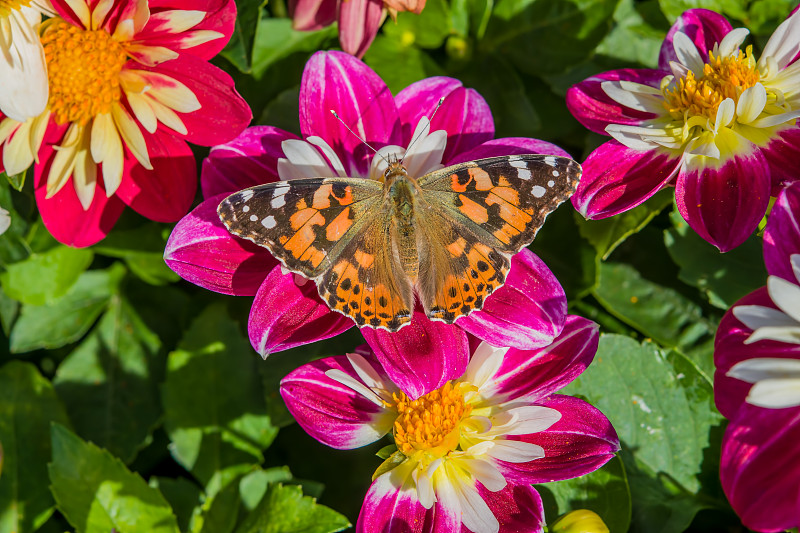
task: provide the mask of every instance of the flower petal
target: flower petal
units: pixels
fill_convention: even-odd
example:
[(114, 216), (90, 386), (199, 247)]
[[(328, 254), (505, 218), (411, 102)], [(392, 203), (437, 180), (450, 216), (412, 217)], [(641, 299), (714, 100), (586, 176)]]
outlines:
[(496, 492), (491, 492), (480, 484), (476, 486), (478, 493), (498, 520), (500, 524), (499, 533), (542, 533), (545, 522), (545, 516), (541, 498), (535, 488), (525, 485), (515, 485), (509, 484), (501, 490)]
[(126, 158), (123, 178), (116, 192), (118, 197), (141, 215), (158, 222), (175, 222), (188, 212), (195, 195), (197, 185), (196, 166), (193, 153), (186, 142), (157, 130), (155, 134), (143, 133), (153, 170), (144, 169), (130, 154), (126, 146)]
[(248, 331), (251, 344), (262, 357), (266, 358), (269, 354), (335, 336), (356, 325), (351, 319), (333, 311), (320, 299), (315, 283), (307, 280), (301, 287), (295, 281), (295, 275), (291, 273), (283, 274), (281, 266), (276, 266), (267, 276), (255, 296), (248, 323)]
[(681, 14), (672, 25), (661, 47), (659, 58), (659, 67), (663, 70), (668, 70), (671, 61), (679, 61), (673, 43), (676, 34), (680, 32), (686, 35), (694, 44), (700, 56), (705, 60), (708, 56), (708, 51), (714, 49), (714, 44), (722, 42), (725, 36), (731, 31), (732, 27), (725, 17), (713, 11), (704, 9), (690, 9)]
[(800, 183), (788, 187), (779, 194), (770, 214), (763, 238), (764, 252), (764, 261), (769, 275), (774, 275), (793, 282), (797, 281), (791, 265), (791, 255), (800, 252), (800, 203)]
[(313, 31), (321, 29), (329, 25), (335, 21), (338, 5), (337, 0), (290, 0), (288, 6), (290, 15), (293, 20), (293, 28), (297, 30), (306, 31)]
[(540, 446), (544, 451), (544, 457), (524, 463), (513, 463), (498, 460), (498, 465), (509, 483), (516, 484), (540, 483), (574, 478), (595, 471), (611, 459), (620, 448), (618, 437), (611, 423), (600, 411), (583, 400), (569, 396), (552, 395), (536, 404), (560, 411), (561, 419), (545, 431), (519, 436), (512, 436), (508, 438)]
[(582, 125), (599, 134), (606, 135), (606, 127), (610, 124), (641, 125), (656, 117), (654, 113), (633, 109), (623, 105), (607, 94), (602, 85), (609, 82), (631, 82), (659, 89), (662, 79), (670, 73), (664, 70), (646, 69), (621, 69), (601, 73), (591, 77), (571, 87), (567, 92), (566, 101), (568, 109)]
[(383, 2), (379, 0), (348, 0), (339, 4), (339, 14), (338, 18), (339, 28), (339, 39), (343, 50), (352, 55), (361, 58), (367, 50), (377, 34), (383, 19)]
[(401, 140), (399, 119), (391, 92), (380, 77), (361, 61), (343, 52), (316, 52), (309, 60), (304, 70), (299, 98), (300, 126), (304, 137), (318, 136), (327, 141), (341, 160), (348, 175), (367, 176), (373, 153), (338, 120), (332, 115), (331, 110), (335, 110), (344, 123), (358, 135), (377, 149), (388, 144), (399, 145)]
[(565, 150), (551, 143), (537, 139), (517, 137), (509, 137), (490, 140), (468, 151), (457, 154), (453, 159), (446, 162), (449, 165), (485, 158), (510, 155), (537, 154), (554, 155), (564, 157), (571, 157)]
[(770, 140), (768, 145), (762, 149), (769, 164), (773, 187), (773, 197), (780, 191), (775, 189), (792, 183), (797, 180), (797, 173), (793, 170), (800, 166), (800, 127), (795, 127), (779, 130)]
[(571, 200), (576, 209), (588, 219), (601, 219), (626, 211), (642, 203), (671, 182), (680, 168), (681, 159), (664, 150), (637, 151), (627, 147), (614, 139), (602, 145), (591, 154), (583, 165), (583, 173), (577, 189)]
[(457, 513), (436, 503), (429, 509), (425, 509), (420, 503), (410, 475), (405, 478), (400, 475), (408, 469), (396, 468), (391, 471), (378, 477), (371, 485), (365, 497), (356, 526), (356, 533), (392, 532), (415, 533), (449, 533), (461, 531), (461, 518)]
[(466, 369), (469, 357), (469, 348), (466, 334), (456, 326), (428, 319), (423, 313), (418, 311), (414, 313), (410, 324), (393, 333), (384, 330), (364, 327), (361, 332), (390, 377), (409, 397), (415, 399), (442, 386), (448, 381), (460, 377)]
[[(346, 356), (337, 356), (314, 361), (293, 371), (281, 380), (280, 393), (289, 411), (307, 433), (320, 442), (337, 449), (351, 449), (367, 445), (379, 439), (391, 430), (397, 414), (392, 410), (379, 406), (352, 389), (328, 376), (326, 372), (336, 371), (344, 373), (359, 381), (358, 377)], [(366, 359), (378, 375), (385, 376), (379, 364), (372, 358)]]
[(220, 293), (241, 296), (251, 296), (255, 295), (266, 276), (279, 262), (265, 249), (245, 240), (232, 236), (221, 222), (217, 214), (217, 205), (226, 196), (222, 194), (211, 198), (203, 202), (190, 213), (181, 219), (173, 230), (166, 245), (164, 256), (166, 264), (184, 279), (201, 287)]
[(581, 317), (570, 315), (567, 319), (562, 332), (549, 346), (535, 350), (520, 350), (512, 348), (507, 351), (502, 364), (493, 377), (484, 383), (479, 392), (483, 399), (480, 405), (494, 405), (505, 402), (534, 402), (565, 386), (581, 374), (593, 359), (597, 349), (599, 335), (597, 324)]
[[(431, 126), (431, 131), (443, 130), (447, 131), (447, 146), (442, 161), (452, 165), (451, 160), (460, 154), (476, 147), (494, 137), (494, 124), (489, 106), (481, 95), (473, 89), (466, 89), (460, 81), (453, 78), (443, 77), (430, 77), (414, 83), (399, 92), (395, 100), (401, 117), (404, 141), (406, 145), (412, 140), (412, 133), (423, 116), (429, 119), (436, 110)], [(445, 99), (437, 112), (436, 108), (441, 98)]]
[(269, 126), (255, 126), (246, 129), (232, 141), (213, 147), (203, 163), (201, 175), (201, 186), (204, 197), (208, 198), (222, 193), (230, 194), (252, 186), (278, 181), (278, 160), (285, 156), (281, 147), (283, 141), (297, 138), (294, 134)]
[(480, 310), (457, 320), (456, 324), (469, 333), (495, 346), (505, 346), (523, 349), (533, 349), (548, 345), (562, 330), (567, 314), (567, 300), (563, 289), (556, 278), (543, 262), (529, 249), (524, 249), (512, 257), (510, 270), (504, 285), (487, 298), (484, 307)]
[(680, 213), (690, 226), (703, 238), (724, 252), (731, 250), (742, 243), (755, 231), (767, 208), (770, 194), (769, 168), (761, 151), (755, 148), (752, 154), (736, 156), (721, 163), (721, 167), (705, 166), (701, 163), (682, 168), (677, 178), (676, 201)]
[(775, 29), (762, 51), (758, 65), (758, 69), (765, 69), (767, 65), (765, 60), (768, 58), (774, 58), (779, 69), (783, 69), (789, 65), (797, 58), (800, 53), (800, 11), (796, 10)]
[(204, 60), (185, 53), (178, 58), (153, 67), (139, 66), (139, 70), (148, 70), (171, 78), (183, 84), (191, 90), (197, 98), (201, 106), (197, 111), (177, 114), (187, 129), (188, 133), (183, 138), (192, 143), (206, 146), (210, 146), (231, 141), (247, 126), (252, 118), (252, 114), (248, 105), (235, 89), (233, 80), (228, 74)]
[[(43, 112), (48, 100), (48, 82), (44, 51), (34, 26), (29, 23), (22, 11), (36, 12), (30, 8), (22, 6), (20, 11), (13, 9), (5, 16), (11, 31), (5, 38), (10, 40), (10, 50), (4, 50), (0, 42), (0, 78), (4, 82), (0, 92), (0, 112), (13, 119), (22, 122)], [(37, 18), (42, 18), (37, 12)]]
[(116, 197), (108, 198), (100, 188), (96, 189), (93, 200), (86, 211), (82, 206), (73, 186), (64, 187), (50, 198), (46, 198), (46, 178), (54, 157), (52, 145), (46, 143), (39, 152), (40, 162), (34, 166), (35, 194), (37, 205), (46, 228), (59, 242), (76, 247), (84, 247), (89, 246), (103, 239), (112, 228), (126, 206)]
[(746, 527), (759, 531), (776, 532), (798, 527), (800, 520), (798, 516), (800, 497), (800, 486), (796, 481), (799, 474), (797, 467), (800, 463), (800, 448), (796, 445), (800, 438), (800, 408), (768, 409), (745, 405), (728, 427), (723, 438), (720, 468), (720, 477), (726, 496)]

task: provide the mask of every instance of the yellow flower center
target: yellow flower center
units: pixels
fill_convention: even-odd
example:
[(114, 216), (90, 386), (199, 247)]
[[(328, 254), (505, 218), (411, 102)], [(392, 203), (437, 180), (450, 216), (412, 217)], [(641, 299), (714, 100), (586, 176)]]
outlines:
[(18, 10), (22, 7), (29, 7), (31, 0), (0, 0), (0, 17), (4, 17), (10, 15), (11, 10)]
[(397, 448), (407, 456), (419, 450), (429, 450), (442, 446), (447, 451), (453, 450), (458, 446), (460, 421), (470, 414), (472, 407), (464, 402), (463, 394), (461, 386), (453, 387), (450, 381), (442, 387), (412, 401), (402, 392), (393, 396), (398, 414), (394, 424), (394, 435)]
[(49, 99), (49, 108), (58, 124), (74, 122), (84, 125), (96, 115), (109, 112), (112, 105), (120, 100), (121, 94), (119, 75), (127, 60), (127, 55), (121, 44), (113, 40), (110, 34), (104, 30), (84, 30), (55, 17), (46, 23), (41, 39), (44, 48), (47, 65), (50, 94)]
[(674, 119), (683, 119), (688, 113), (689, 117), (702, 115), (715, 120), (719, 104), (727, 98), (732, 98), (735, 104), (744, 91), (759, 82), (759, 72), (752, 54), (752, 47), (749, 45), (745, 54), (740, 50), (736, 56), (720, 57), (709, 51), (709, 61), (704, 65), (703, 76), (697, 80), (692, 70), (672, 88), (665, 91), (664, 106)]

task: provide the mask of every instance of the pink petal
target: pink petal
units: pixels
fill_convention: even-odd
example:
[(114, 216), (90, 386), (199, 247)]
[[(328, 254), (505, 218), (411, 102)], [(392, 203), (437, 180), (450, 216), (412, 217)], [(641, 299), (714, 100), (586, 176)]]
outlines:
[(735, 420), (731, 421), (724, 435), (720, 467), (720, 476), (723, 488), (731, 504), (746, 527), (763, 532), (778, 532), (800, 526), (800, 486), (798, 482), (800, 459), (800, 408), (768, 409), (745, 405)]
[(334, 150), (344, 165), (348, 175), (367, 176), (373, 153), (338, 120), (330, 112), (335, 110), (347, 126), (360, 135), (377, 149), (388, 144), (400, 145), (401, 140), (399, 120), (391, 92), (380, 77), (361, 61), (345, 53), (331, 51), (315, 53), (307, 63), (303, 75), (299, 97), (300, 125), (304, 137), (316, 135), (322, 137)]
[(284, 157), (281, 143), (288, 139), (297, 139), (296, 135), (271, 126), (255, 126), (246, 129), (235, 139), (227, 143), (214, 147), (203, 162), (201, 174), (201, 187), (205, 198), (221, 194), (230, 194), (246, 188), (279, 180), (277, 168), (278, 159)]
[(294, 273), (283, 274), (281, 266), (276, 266), (268, 274), (255, 296), (248, 323), (248, 331), (251, 344), (262, 357), (267, 357), (269, 354), (335, 336), (353, 327), (355, 323), (349, 318), (331, 310), (319, 297), (316, 285), (313, 281), (308, 281), (301, 286), (296, 285)]
[(773, 196), (776, 196), (780, 188), (798, 180), (796, 168), (800, 167), (800, 127), (795, 126), (778, 132), (770, 141), (768, 145), (762, 149), (770, 167), (773, 189)]
[(289, 0), (289, 13), (293, 20), (293, 25), (294, 29), (304, 31), (313, 31), (321, 29), (333, 23), (336, 19), (336, 15), (338, 4), (337, 0)]
[(56, 14), (67, 22), (77, 27), (86, 29), (80, 19), (69, 6), (69, 3), (65, 0), (51, 0), (51, 4), (55, 10)]
[(208, 199), (179, 221), (173, 230), (166, 245), (164, 256), (166, 264), (184, 279), (201, 287), (220, 293), (241, 296), (254, 296), (267, 275), (279, 262), (265, 249), (245, 240), (232, 236), (221, 222), (216, 212), (219, 202), (226, 197), (222, 194)]
[(147, 147), (153, 170), (147, 170), (125, 149), (125, 166), (121, 183), (116, 193), (118, 197), (141, 215), (158, 222), (176, 222), (189, 211), (195, 195), (197, 185), (196, 164), (192, 151), (184, 141), (156, 129), (154, 135), (142, 130)]
[[(361, 447), (376, 441), (391, 430), (396, 413), (376, 404), (350, 388), (326, 375), (329, 370), (338, 370), (361, 382), (346, 356), (337, 356), (314, 361), (296, 369), (281, 380), (280, 393), (290, 413), (308, 434), (323, 444), (338, 449), (351, 449)], [(375, 372), (385, 378), (385, 373), (374, 358), (365, 357)]]
[[(755, 358), (800, 358), (800, 348), (796, 345), (770, 340), (762, 340), (749, 344), (743, 344), (753, 331), (748, 328), (733, 315), (730, 309), (723, 317), (718, 328), (715, 340), (714, 356), (716, 369), (714, 379), (715, 401), (718, 409), (726, 418), (733, 419), (737, 418), (752, 384), (726, 375), (733, 366), (744, 360)], [(766, 287), (762, 287), (736, 302), (735, 307), (741, 305), (757, 305), (777, 309), (769, 296)]]
[(600, 85), (604, 82), (611, 81), (630, 81), (656, 88), (660, 87), (661, 81), (670, 71), (650, 69), (620, 69), (597, 74), (573, 86), (567, 91), (566, 102), (568, 109), (577, 120), (588, 129), (602, 135), (607, 135), (606, 128), (609, 124), (639, 125), (656, 117), (655, 114), (636, 110), (626, 107), (609, 97)]
[(411, 323), (394, 333), (380, 329), (362, 328), (361, 332), (394, 383), (410, 397), (415, 399), (442, 386), (448, 381), (460, 377), (466, 369), (469, 357), (469, 348), (466, 334), (456, 326), (430, 320), (422, 312), (416, 311)]
[[(188, 131), (184, 138), (191, 143), (207, 146), (211, 146), (231, 141), (247, 126), (252, 118), (252, 114), (248, 105), (235, 89), (233, 79), (223, 71), (204, 60), (188, 54), (182, 54), (179, 58), (162, 63), (154, 67), (139, 66), (140, 70), (149, 70), (169, 76), (182, 83), (192, 90), (202, 106), (198, 111), (178, 114)], [(160, 124), (159, 129), (173, 131)]]
[(681, 169), (677, 179), (676, 192), (676, 203), (681, 214), (690, 226), (703, 238), (724, 252), (731, 250), (746, 240), (757, 228), (759, 221), (763, 218), (769, 201), (770, 191), (769, 167), (761, 151), (756, 149), (748, 156), (738, 156), (723, 163), (720, 168), (701, 168)]
[(544, 449), (545, 457), (525, 463), (510, 463), (498, 461), (501, 470), (508, 481), (517, 484), (542, 483), (574, 478), (593, 472), (610, 460), (620, 449), (619, 439), (611, 423), (600, 411), (583, 400), (569, 396), (552, 395), (536, 404), (557, 410), (562, 414), (561, 419), (545, 431), (533, 434), (518, 436), (513, 436), (509, 438), (539, 445)]
[[(149, 46), (162, 46), (178, 52), (187, 53), (205, 60), (210, 59), (215, 56), (226, 46), (234, 31), (237, 11), (235, 0), (149, 0), (151, 14), (168, 9), (205, 11), (206, 15), (201, 22), (186, 32), (175, 34), (168, 28), (151, 24), (146, 25), (143, 30), (136, 35), (136, 39)], [(206, 30), (218, 32), (223, 36), (198, 45), (186, 48), (181, 39), (188, 33)]]
[(404, 144), (408, 144), (419, 121), (424, 116), (430, 119), (440, 99), (444, 97), (444, 102), (436, 113), (431, 124), (431, 131), (445, 130), (448, 136), (443, 161), (449, 162), (459, 154), (474, 148), (494, 138), (494, 124), (490, 108), (482, 96), (473, 89), (465, 89), (459, 80), (446, 77), (430, 77), (414, 83), (399, 92), (395, 100), (401, 117)]
[(457, 320), (457, 325), (466, 331), (495, 346), (512, 347), (523, 349), (532, 349), (549, 345), (562, 330), (567, 316), (567, 300), (563, 289), (556, 278), (543, 262), (531, 250), (523, 249), (512, 258), (510, 271), (505, 284), (488, 297), (482, 310)]
[(763, 237), (764, 255), (765, 264), (770, 275), (776, 275), (794, 283), (797, 281), (790, 262), (790, 255), (800, 253), (800, 211), (800, 183), (795, 183), (782, 190), (772, 208)]
[(375, 479), (365, 497), (356, 526), (356, 533), (372, 533), (376, 532), (387, 533), (399, 532), (406, 533), (453, 533), (461, 530), (461, 517), (436, 502), (428, 511), (420, 504), (411, 479), (399, 479), (397, 468)]
[(527, 154), (543, 154), (560, 156), (565, 157), (571, 157), (565, 150), (551, 143), (531, 138), (511, 137), (490, 140), (465, 152), (459, 153), (451, 160), (445, 162), (449, 165), (490, 157)]
[(367, 50), (377, 34), (383, 19), (383, 2), (379, 0), (346, 0), (339, 3), (339, 39), (343, 50), (357, 57), (361, 58)]
[[(499, 533), (542, 533), (545, 520), (544, 510), (541, 498), (535, 489), (527, 485), (513, 485), (509, 483), (505, 488), (497, 492), (491, 492), (478, 482), (476, 485), (478, 492), (500, 523)], [(462, 533), (468, 532), (467, 528), (461, 528)]]
[(64, 244), (76, 247), (85, 247), (96, 243), (104, 238), (111, 230), (126, 206), (115, 196), (108, 198), (103, 189), (102, 181), (98, 182), (92, 202), (88, 210), (84, 210), (77, 196), (71, 179), (60, 191), (50, 198), (46, 198), (46, 177), (49, 172), (54, 154), (51, 144), (43, 144), (39, 152), (41, 164), (34, 164), (35, 195), (37, 206), (45, 226), (55, 239)]
[(641, 151), (630, 149), (614, 139), (602, 145), (590, 154), (583, 166), (583, 173), (577, 189), (571, 200), (575, 208), (588, 219), (601, 219), (621, 213), (639, 205), (670, 183), (680, 168), (681, 159), (673, 156), (666, 151)]
[(597, 349), (599, 336), (597, 323), (571, 314), (567, 319), (562, 332), (549, 346), (534, 350), (520, 350), (512, 348), (508, 350), (498, 371), (482, 388), (482, 396), (494, 405), (509, 401), (520, 402), (535, 402), (562, 388), (579, 376), (592, 361)]
[(714, 48), (714, 44), (721, 42), (725, 35), (731, 31), (732, 27), (725, 17), (713, 11), (704, 9), (691, 9), (684, 12), (672, 25), (661, 47), (659, 58), (659, 67), (663, 70), (669, 70), (669, 61), (678, 61), (673, 44), (674, 35), (679, 31), (687, 35), (694, 43), (703, 59), (708, 60), (708, 51)]

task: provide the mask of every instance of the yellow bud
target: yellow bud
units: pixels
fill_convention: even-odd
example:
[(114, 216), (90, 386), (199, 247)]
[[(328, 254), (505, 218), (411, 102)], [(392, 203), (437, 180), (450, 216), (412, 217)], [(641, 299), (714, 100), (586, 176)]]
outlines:
[(554, 533), (610, 533), (608, 528), (599, 515), (589, 510), (582, 509), (568, 513), (557, 520), (550, 530)]

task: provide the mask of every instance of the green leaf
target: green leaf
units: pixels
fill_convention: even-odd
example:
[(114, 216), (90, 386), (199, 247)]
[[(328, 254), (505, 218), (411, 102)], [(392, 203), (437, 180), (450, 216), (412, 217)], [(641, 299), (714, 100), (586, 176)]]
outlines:
[[(413, 44), (413, 35), (409, 33), (406, 38), (402, 35), (393, 37), (379, 34), (364, 56), (364, 61), (384, 80), (394, 95), (412, 83), (427, 77), (443, 74), (442, 70), (430, 57), (427, 53)], [(403, 61), (398, 61), (397, 57), (403, 57)]]
[(129, 304), (119, 296), (114, 296), (108, 310), (92, 333), (60, 364), (53, 382), (59, 395), (64, 402), (79, 435), (107, 449), (126, 463), (131, 463), (138, 449), (145, 445), (161, 414), (161, 407), (158, 394), (158, 368), (163, 368), (164, 360), (158, 356), (161, 342), (147, 327)]
[(686, 283), (696, 287), (704, 293), (712, 305), (722, 309), (727, 309), (743, 296), (766, 284), (767, 274), (763, 261), (761, 239), (752, 235), (745, 243), (731, 251), (723, 254), (693, 231), (676, 210), (670, 217), (674, 228), (665, 231), (664, 240), (668, 251), (673, 260), (680, 266), (679, 278)]
[(176, 282), (181, 278), (167, 267), (163, 257), (168, 235), (162, 226), (154, 223), (149, 223), (132, 230), (115, 231), (98, 244), (92, 247), (95, 252), (102, 255), (123, 259), (132, 273), (147, 283), (153, 285), (163, 285)]
[(728, 15), (739, 20), (746, 20), (747, 14), (743, 7), (743, 3), (739, 0), (659, 0), (659, 4), (664, 15), (672, 22), (685, 11), (689, 9), (698, 8), (707, 9)]
[(228, 469), (235, 467), (239, 468), (263, 461), (262, 451), (269, 446), (277, 432), (266, 412), (258, 370), (260, 360), (240, 331), (236, 322), (232, 321), (221, 306), (211, 306), (196, 319), (184, 336), (177, 350), (169, 354), (166, 379), (162, 391), (165, 419), (165, 428), (172, 442), (170, 451), (175, 459), (205, 485)]
[(12, 329), (10, 337), (10, 347), (12, 352), (17, 353), (27, 352), (40, 348), (55, 348), (74, 342), (83, 336), (106, 307), (112, 294), (117, 291), (117, 287), (125, 272), (124, 267), (117, 263), (105, 270), (96, 270), (85, 272), (65, 295), (50, 304), (39, 306), (24, 305)]
[(199, 514), (192, 523), (192, 531), (198, 533), (230, 533), (234, 530), (239, 514), (240, 502), (239, 483), (230, 482), (212, 496), (208, 497), (204, 503)]
[(300, 486), (285, 486), (278, 484), (272, 484), (269, 488), (259, 504), (250, 514), (236, 531), (238, 533), (330, 533), (341, 531), (351, 526), (346, 517), (324, 506), (317, 504), (314, 499), (303, 495)]
[(644, 227), (667, 206), (672, 204), (673, 192), (669, 190), (663, 190), (643, 204), (621, 214), (603, 220), (585, 220), (579, 213), (574, 212), (581, 236), (588, 240), (596, 250), (602, 260), (606, 260), (616, 248), (630, 236), (636, 233)]
[(652, 0), (645, 2), (630, 0), (621, 0), (614, 14), (615, 25), (611, 32), (605, 37), (596, 50), (597, 54), (612, 59), (616, 66), (621, 62), (653, 68), (657, 67), (659, 52), (665, 36), (665, 31), (653, 27), (647, 22), (640, 12), (644, 4), (655, 4)]
[(2, 325), (2, 330), (5, 335), (9, 336), (12, 327), (19, 313), (20, 305), (18, 301), (8, 297), (0, 285), (0, 325)]
[(0, 478), (0, 533), (21, 533), (32, 532), (42, 525), (50, 516), (54, 503), (48, 488), (46, 464), (51, 454), (49, 433), (51, 422), (69, 424), (67, 416), (51, 385), (32, 364), (12, 360), (0, 368), (0, 442), (2, 446), (2, 474)]
[(319, 48), (326, 40), (336, 36), (336, 26), (332, 25), (320, 30), (311, 32), (303, 32), (292, 29), (292, 20), (284, 18), (270, 18), (265, 16), (260, 19), (256, 32), (252, 61), (252, 75), (256, 78), (260, 78), (273, 63), (290, 55), (297, 52), (311, 52)]
[(551, 523), (559, 516), (575, 510), (588, 509), (598, 514), (611, 531), (624, 532), (628, 530), (631, 520), (631, 495), (624, 467), (619, 457), (615, 457), (601, 468), (590, 474), (569, 480), (548, 483), (536, 486), (543, 499), (548, 522)]
[(292, 474), (288, 467), (285, 466), (281, 467), (275, 467), (265, 470), (259, 468), (248, 474), (242, 477), (239, 483), (239, 490), (241, 495), (242, 503), (247, 510), (251, 511), (256, 508), (266, 492), (270, 484), (275, 483), (290, 483), (293, 478)]
[[(716, 475), (708, 476), (706, 469), (717, 470), (719, 444), (714, 437), (722, 418), (715, 408), (711, 384), (688, 359), (674, 351), (666, 353), (649, 342), (641, 344), (628, 337), (616, 335), (602, 335), (595, 360), (581, 376), (563, 390), (565, 394), (580, 395), (601, 410), (613, 424), (627, 453), (632, 454), (631, 464), (626, 463), (634, 506), (634, 518), (656, 501), (642, 501), (631, 477), (636, 474), (638, 483), (643, 477), (661, 492), (679, 500), (702, 492), (706, 484), (717, 484)], [(653, 531), (658, 523), (647, 520), (644, 530)], [(706, 456), (709, 449), (714, 450), (716, 458)], [(669, 529), (676, 532), (684, 529)]]
[(20, 173), (13, 176), (9, 176), (4, 172), (0, 173), (7, 178), (8, 184), (14, 189), (19, 192), (23, 189), (26, 180), (26, 176), (28, 171), (24, 171)]
[(450, 20), (449, 8), (445, 0), (428, 0), (421, 14), (417, 15), (411, 12), (400, 12), (397, 16), (397, 22), (388, 21), (383, 28), (386, 35), (407, 45), (413, 44), (421, 48), (438, 48), (443, 44), (445, 39), (451, 32), (450, 24), (444, 23)]
[(73, 248), (61, 245), (42, 253), (35, 253), (23, 261), (8, 265), (7, 270), (0, 275), (0, 282), (8, 296), (28, 305), (42, 305), (53, 302), (68, 291), (90, 264), (93, 258), (93, 254), (90, 250)]
[(481, 46), (483, 50), (497, 52), (509, 58), (519, 70), (530, 74), (551, 73), (561, 72), (589, 57), (596, 46), (606, 35), (618, 0), (498, 0)]
[(238, 69), (245, 74), (250, 72), (257, 23), (261, 16), (262, 8), (267, 4), (267, 0), (236, 0), (237, 13), (234, 31), (224, 50), (219, 54), (227, 59)]
[(202, 495), (202, 491), (200, 487), (185, 477), (174, 478), (158, 477), (152, 477), (149, 481), (149, 485), (159, 490), (164, 497), (168, 502), (176, 517), (180, 531), (186, 531), (190, 530), (190, 524), (193, 516), (197, 508), (201, 505)]
[(168, 503), (157, 489), (149, 486), (139, 475), (128, 470), (120, 460), (92, 443), (87, 443), (60, 425), (54, 424), (51, 431), (53, 456), (52, 462), (48, 465), (52, 491), (59, 509), (79, 533), (107, 533), (111, 531), (128, 532), (178, 533), (177, 521)]

